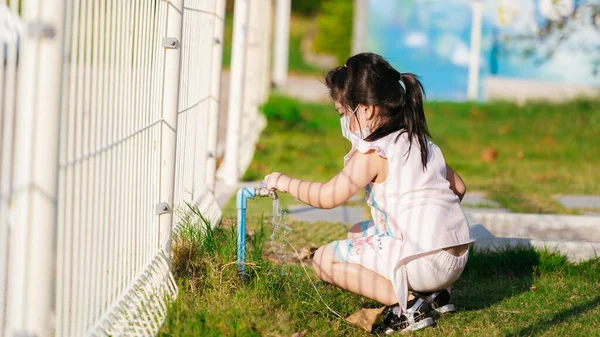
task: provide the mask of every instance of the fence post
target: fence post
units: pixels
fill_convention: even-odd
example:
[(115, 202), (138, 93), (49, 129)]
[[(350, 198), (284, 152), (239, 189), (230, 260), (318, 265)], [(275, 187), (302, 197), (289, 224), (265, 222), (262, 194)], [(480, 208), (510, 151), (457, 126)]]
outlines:
[(249, 0), (236, 0), (234, 10), (234, 21), (232, 46), (231, 67), (228, 117), (227, 126), (227, 133), (224, 168), (220, 173), (226, 185), (236, 185), (240, 176), (239, 162), (240, 156), (240, 140), (242, 117), (242, 112), (244, 109), (244, 99), (245, 69), (247, 48), (249, 8)]
[(0, 20), (4, 21), (3, 25), (4, 31), (0, 40), (0, 85), (0, 336), (4, 336), (7, 311), (8, 283), (8, 269), (11, 243), (10, 232), (10, 218), (8, 212), (11, 206), (14, 162), (14, 123), (16, 112), (14, 106), (16, 88), (14, 84), (16, 71), (17, 45), (23, 29), (21, 19), (18, 14), (18, 3), (14, 2), (8, 6), (3, 0), (0, 7), (7, 10), (0, 14)]
[(274, 47), (273, 83), (276, 87), (281, 87), (285, 85), (287, 80), (289, 49), (289, 29), (291, 10), (291, 0), (276, 0), (275, 28)]
[(7, 335), (35, 336), (39, 337), (52, 336), (53, 291), (56, 256), (54, 241), (56, 230), (58, 162), (59, 122), (61, 87), (64, 1), (60, 0), (47, 0), (42, 2), (22, 1), (22, 17), (27, 30), (20, 40), (17, 108), (15, 134), (15, 154), (12, 210), (9, 210), (11, 221), (11, 250), (9, 264), (10, 275), (8, 280)]
[(171, 233), (173, 221), (176, 147), (177, 131), (177, 121), (180, 75), (181, 48), (183, 0), (168, 0), (167, 7), (167, 21), (166, 34), (163, 38), (163, 44), (165, 60), (161, 132), (160, 179), (159, 203), (156, 210), (159, 215), (160, 233), (159, 247), (164, 251), (166, 256), (170, 256)]
[(261, 60), (260, 59), (262, 72), (259, 94), (259, 106), (266, 102), (268, 99), (271, 86), (272, 71), (271, 70), (272, 54), (273, 14), (274, 16), (273, 0), (264, 0), (261, 10), (265, 17), (260, 29), (261, 35), (260, 40), (262, 41)]
[(353, 17), (352, 40), (351, 52), (351, 56), (365, 51), (367, 29), (367, 0), (354, 0)]
[(208, 151), (207, 161), (206, 180), (208, 188), (214, 193), (215, 187), (218, 150), (217, 148), (219, 127), (219, 117), (220, 107), (222, 103), (220, 100), (220, 92), (222, 68), (223, 37), (224, 33), (225, 10), (226, 0), (216, 0), (214, 32), (213, 34), (214, 42), (212, 53), (211, 94), (211, 100), (209, 113), (207, 149)]
[(481, 30), (483, 3), (479, 0), (473, 0), (472, 9), (472, 18), (471, 37), (470, 56), (468, 78), (468, 86), (467, 95), (469, 100), (476, 100), (478, 96), (479, 82), (479, 70), (480, 66), (479, 62), (480, 58), (481, 40)]

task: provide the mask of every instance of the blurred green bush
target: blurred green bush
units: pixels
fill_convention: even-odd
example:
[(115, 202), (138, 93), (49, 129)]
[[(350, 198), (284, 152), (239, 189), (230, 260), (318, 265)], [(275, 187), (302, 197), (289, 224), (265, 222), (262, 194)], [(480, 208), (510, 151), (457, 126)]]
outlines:
[[(321, 0), (291, 0), (291, 9), (293, 14), (307, 16), (312, 16), (318, 13), (321, 7), (321, 4), (327, 1)], [(227, 0), (226, 5), (226, 11), (229, 13), (233, 13), (234, 5), (235, 0)], [(275, 8), (275, 2), (274, 5)]]
[(316, 53), (325, 53), (333, 55), (337, 58), (340, 63), (344, 63), (350, 55), (352, 40), (353, 6), (353, 1), (349, 0), (331, 0), (322, 2), (321, 9), (317, 15), (317, 34), (313, 43), (313, 48)]
[(329, 2), (321, 0), (291, 0), (291, 7), (292, 13), (299, 15), (310, 16), (317, 14), (321, 8), (322, 3)]
[[(317, 26), (317, 34), (313, 42), (312, 48), (314, 52), (318, 53), (334, 55), (337, 59), (339, 63), (343, 63), (350, 56), (352, 40), (353, 0), (292, 0), (292, 15), (297, 15), (310, 19), (316, 16)], [(227, 0), (227, 12), (232, 16), (235, 1), (233, 0)]]

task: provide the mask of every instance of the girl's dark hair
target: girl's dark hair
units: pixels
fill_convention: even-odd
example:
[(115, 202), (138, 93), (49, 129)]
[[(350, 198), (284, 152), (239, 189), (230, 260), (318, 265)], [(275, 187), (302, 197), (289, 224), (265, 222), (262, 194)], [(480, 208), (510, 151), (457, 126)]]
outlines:
[(330, 91), (330, 97), (351, 111), (355, 109), (358, 104), (379, 106), (379, 112), (376, 118), (379, 127), (370, 134), (365, 140), (372, 141), (382, 138), (394, 132), (401, 130), (400, 136), (404, 132), (408, 133), (409, 145), (409, 151), (412, 146), (413, 140), (417, 139), (420, 147), (421, 161), (425, 170), (428, 156), (427, 137), (431, 138), (424, 114), (423, 103), (425, 92), (423, 87), (417, 76), (411, 73), (401, 73), (396, 70), (381, 56), (371, 53), (362, 53), (350, 57), (343, 66), (337, 67), (329, 71), (326, 76), (325, 82)]

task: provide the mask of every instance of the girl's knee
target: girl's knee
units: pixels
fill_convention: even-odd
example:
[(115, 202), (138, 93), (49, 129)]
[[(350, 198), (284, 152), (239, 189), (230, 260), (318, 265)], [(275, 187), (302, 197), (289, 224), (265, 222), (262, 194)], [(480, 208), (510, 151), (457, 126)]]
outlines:
[(312, 262), (312, 266), (316, 274), (319, 275), (320, 271), (323, 261), (323, 253), (325, 246), (320, 246), (315, 252), (313, 256)]
[(334, 255), (333, 257), (334, 252), (331, 244), (330, 244), (319, 247), (313, 256), (312, 265), (313, 269), (317, 276), (322, 280), (326, 280), (326, 271), (331, 268), (331, 264), (333, 263)]

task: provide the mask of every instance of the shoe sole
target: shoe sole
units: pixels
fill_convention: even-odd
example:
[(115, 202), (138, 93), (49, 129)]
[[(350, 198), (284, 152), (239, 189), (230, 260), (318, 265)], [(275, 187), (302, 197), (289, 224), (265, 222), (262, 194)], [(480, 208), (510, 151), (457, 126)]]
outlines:
[(386, 335), (391, 335), (397, 333), (405, 333), (411, 331), (416, 331), (424, 328), (429, 326), (433, 326), (435, 323), (433, 319), (434, 318), (428, 317), (424, 319), (413, 325), (409, 326), (402, 330), (398, 331), (388, 328), (385, 332)]
[(456, 310), (454, 305), (452, 304), (449, 304), (442, 306), (435, 309), (433, 310), (440, 314), (442, 314), (452, 312)]

